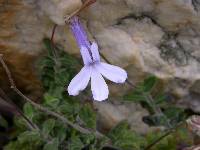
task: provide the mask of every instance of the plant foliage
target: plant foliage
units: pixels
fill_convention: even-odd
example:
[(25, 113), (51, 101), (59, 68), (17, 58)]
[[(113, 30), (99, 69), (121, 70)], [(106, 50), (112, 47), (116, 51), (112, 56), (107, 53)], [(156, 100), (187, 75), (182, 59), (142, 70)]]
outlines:
[[(158, 133), (152, 132), (145, 136), (140, 135), (134, 131), (131, 130), (127, 122), (124, 121), (118, 124), (101, 138), (97, 138), (95, 135), (96, 127), (96, 113), (92, 106), (83, 100), (88, 96), (86, 92), (77, 97), (69, 97), (66, 91), (66, 86), (74, 76), (80, 69), (80, 64), (78, 59), (66, 53), (61, 46), (57, 45), (53, 48), (50, 39), (45, 39), (44, 42), (47, 51), (46, 55), (42, 57), (40, 62), (38, 63), (38, 67), (41, 80), (43, 84), (44, 92), (43, 98), (41, 105), (64, 116), (72, 122), (92, 131), (95, 131), (90, 134), (83, 134), (57, 119), (37, 110), (29, 103), (24, 103), (23, 110), (25, 116), (36, 125), (38, 129), (30, 129), (29, 127), (23, 118), (15, 117), (15, 132), (12, 133), (11, 140), (4, 148), (6, 150), (103, 150), (108, 149), (127, 150), (142, 150), (165, 132), (159, 131)], [(150, 111), (150, 116), (147, 116), (148, 123), (152, 122), (152, 125), (157, 126), (163, 125), (168, 128), (174, 126), (184, 118), (184, 111), (179, 108), (169, 106), (166, 101), (166, 97), (160, 91), (157, 96), (152, 97), (151, 94), (157, 82), (157, 77), (151, 76), (143, 81), (140, 85), (129, 94), (124, 97), (124, 99), (129, 101), (143, 104)], [(171, 135), (156, 146), (154, 150), (175, 150), (180, 141), (189, 143), (184, 131), (179, 134)], [(0, 115), (0, 126), (6, 127), (7, 123)]]

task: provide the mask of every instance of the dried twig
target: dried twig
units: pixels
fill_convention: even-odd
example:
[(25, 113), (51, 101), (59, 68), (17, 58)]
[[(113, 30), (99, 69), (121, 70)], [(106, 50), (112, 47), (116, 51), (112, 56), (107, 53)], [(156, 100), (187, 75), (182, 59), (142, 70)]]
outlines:
[(5, 70), (9, 80), (11, 88), (21, 97), (27, 102), (28, 102), (32, 105), (37, 109), (41, 111), (58, 119), (64, 123), (70, 126), (76, 130), (80, 132), (85, 134), (89, 134), (94, 133), (98, 138), (103, 137), (103, 135), (97, 131), (93, 131), (92, 129), (87, 129), (82, 127), (78, 125), (73, 123), (66, 118), (60, 114), (56, 112), (54, 112), (45, 107), (44, 107), (41, 105), (36, 103), (29, 98), (27, 97), (17, 88), (13, 79), (11, 73), (3, 59), (3, 55), (1, 53), (0, 56), (0, 62), (2, 65), (4, 69)]
[(56, 29), (57, 28), (57, 24), (56, 23), (53, 27), (53, 28), (51, 36), (51, 48), (53, 52), (54, 57), (57, 64), (57, 58), (58, 58), (55, 48), (54, 38)]
[(19, 109), (17, 105), (6, 95), (4, 91), (0, 88), (0, 95), (2, 96), (2, 100), (3, 100), (13, 107), (16, 111), (25, 121), (28, 127), (32, 130), (36, 129), (38, 130), (40, 129), (36, 126), (38, 125), (36, 125), (28, 118), (27, 118), (21, 110), (22, 109)]

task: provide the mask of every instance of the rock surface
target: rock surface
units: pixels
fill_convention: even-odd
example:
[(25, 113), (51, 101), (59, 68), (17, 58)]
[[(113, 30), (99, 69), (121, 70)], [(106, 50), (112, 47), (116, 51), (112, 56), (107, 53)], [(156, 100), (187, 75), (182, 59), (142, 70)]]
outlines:
[[(101, 49), (101, 53), (113, 64), (123, 67), (128, 71), (129, 79), (134, 83), (142, 80), (147, 74), (154, 74), (163, 82), (166, 91), (180, 99), (179, 103), (200, 113), (200, 93), (199, 91), (200, 83), (200, 1), (198, 0), (99, 0), (89, 8), (82, 12), (81, 17), (85, 23), (86, 28), (91, 38), (97, 41)], [(26, 92), (36, 95), (41, 92), (40, 84), (34, 71), (34, 63), (43, 51), (42, 39), (45, 37), (50, 37), (52, 28), (55, 23), (61, 25), (56, 29), (55, 41), (62, 44), (67, 52), (78, 55), (79, 51), (68, 27), (64, 23), (64, 17), (81, 7), (82, 3), (81, 0), (28, 0), (24, 1), (12, 0), (8, 1), (0, 0), (0, 53), (3, 53), (17, 81), (17, 85)], [(123, 95), (129, 89), (128, 85), (122, 86), (110, 85), (111, 95)], [(1, 75), (1, 85), (6, 85), (5, 76)], [(119, 114), (119, 120), (124, 118), (125, 115)], [(118, 108), (115, 108), (114, 112), (118, 112)], [(112, 107), (109, 104), (105, 107)], [(100, 104), (99, 108), (103, 108)], [(131, 109), (127, 108), (127, 111)]]
[(99, 129), (104, 132), (107, 131), (108, 131), (112, 128), (117, 124), (122, 121), (128, 121), (132, 129), (139, 133), (144, 134), (153, 129), (149, 127), (149, 126), (142, 121), (142, 118), (149, 115), (149, 113), (138, 104), (130, 103), (121, 104), (119, 103), (111, 103), (106, 101), (104, 102), (94, 102), (94, 105), (97, 109), (98, 114), (97, 119), (97, 124)]

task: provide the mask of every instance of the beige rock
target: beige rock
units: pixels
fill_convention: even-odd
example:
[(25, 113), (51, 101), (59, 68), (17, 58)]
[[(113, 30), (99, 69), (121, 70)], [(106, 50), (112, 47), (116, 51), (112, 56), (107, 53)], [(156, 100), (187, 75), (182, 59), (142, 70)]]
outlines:
[(170, 31), (177, 31), (181, 29), (191, 25), (194, 23), (199, 22), (199, 18), (196, 13), (192, 4), (192, 0), (178, 0), (174, 1), (168, 0), (170, 1), (162, 0), (154, 0), (154, 1), (156, 5), (154, 12), (152, 12), (156, 15), (154, 17), (158, 23), (166, 29)]
[(140, 104), (128, 103), (123, 105), (121, 104), (115, 104), (107, 102), (94, 102), (94, 106), (97, 107), (98, 117), (97, 115), (98, 123), (98, 127), (101, 131), (105, 131), (104, 132), (109, 130), (115, 126), (120, 122), (125, 120), (129, 122), (132, 129), (137, 132), (143, 134), (147, 133), (150, 129), (142, 120), (143, 117), (148, 115), (148, 112), (139, 105)]
[(64, 25), (65, 23), (65, 17), (71, 15), (71, 14), (82, 6), (82, 4), (81, 0), (39, 0), (38, 3), (38, 4), (43, 12), (55, 23), (59, 25)]
[[(190, 101), (188, 106), (196, 110), (200, 110), (193, 105), (193, 99), (195, 104), (200, 101), (198, 95), (194, 97), (190, 87), (195, 84), (199, 84), (200, 74), (199, 64), (200, 62), (200, 6), (196, 1), (188, 0), (99, 0), (81, 13), (81, 17), (87, 31), (91, 40), (96, 40), (100, 47), (100, 51), (111, 63), (125, 68), (128, 72), (129, 79), (134, 83), (140, 82), (147, 74), (154, 74), (164, 83), (166, 91), (175, 95), (184, 101), (186, 105)], [(0, 12), (0, 52), (3, 53), (21, 87), (26, 91), (41, 91), (38, 80), (35, 74), (33, 64), (43, 51), (42, 39), (46, 37), (50, 37), (54, 23), (61, 25), (57, 28), (55, 36), (55, 42), (62, 44), (67, 52), (79, 56), (79, 50), (71, 33), (68, 26), (64, 24), (64, 16), (70, 14), (82, 6), (81, 0), (31, 0), (23, 1), (11, 0), (8, 2), (0, 1), (0, 8), (2, 8)], [(122, 96), (126, 91), (131, 89), (126, 85), (118, 85), (110, 84), (110, 89), (111, 97)], [(1, 76), (3, 81), (6, 77)]]

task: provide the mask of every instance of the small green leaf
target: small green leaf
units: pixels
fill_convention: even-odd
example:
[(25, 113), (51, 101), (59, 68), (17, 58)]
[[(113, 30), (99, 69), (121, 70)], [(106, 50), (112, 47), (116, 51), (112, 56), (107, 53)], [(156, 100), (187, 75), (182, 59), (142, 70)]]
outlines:
[(47, 120), (43, 123), (43, 127), (42, 132), (45, 136), (46, 138), (48, 136), (53, 129), (55, 125), (55, 120), (53, 119), (49, 119)]
[(143, 84), (143, 88), (144, 92), (151, 92), (151, 91), (155, 85), (157, 81), (157, 78), (154, 76), (149, 76), (148, 78), (144, 80)]
[(60, 69), (59, 72), (58, 71), (55, 75), (55, 82), (56, 84), (62, 86), (63, 88), (65, 84), (69, 82), (69, 74), (67, 70), (65, 69)]
[(86, 105), (83, 107), (82, 108), (79, 114), (80, 118), (82, 119), (85, 124), (86, 122), (87, 127), (90, 128), (96, 128), (96, 115), (94, 111), (92, 109), (90, 105)]
[(121, 122), (109, 132), (108, 137), (110, 137), (114, 146), (122, 148), (124, 150), (141, 150), (141, 146), (145, 144), (145, 142), (143, 138), (139, 135), (129, 129), (129, 126), (127, 122)]
[(56, 108), (58, 105), (60, 101), (59, 99), (53, 96), (48, 93), (47, 92), (44, 96), (44, 98), (45, 104), (46, 104), (53, 107), (54, 108)]
[(63, 114), (70, 115), (74, 113), (74, 106), (69, 104), (70, 103), (65, 102), (65, 103), (61, 105), (58, 107), (58, 111), (62, 113)]
[(69, 144), (68, 147), (69, 150), (82, 150), (80, 149), (84, 148), (84, 144), (82, 142), (79, 137), (76, 136), (71, 139)]
[(87, 145), (91, 144), (95, 142), (95, 135), (93, 134), (83, 134), (82, 136), (81, 134), (81, 138), (84, 144)]
[(124, 100), (128, 101), (139, 102), (146, 102), (146, 100), (144, 96), (142, 95), (137, 95), (139, 94), (132, 92), (134, 93), (124, 96)]
[(58, 150), (59, 146), (59, 142), (58, 138), (55, 138), (53, 139), (46, 144), (44, 146), (43, 150)]
[(20, 143), (29, 142), (36, 142), (34, 143), (42, 141), (41, 140), (40, 134), (36, 131), (27, 131), (23, 132), (23, 133), (19, 135), (18, 139)]
[(56, 121), (56, 125), (54, 129), (54, 135), (52, 135), (58, 137), (59, 141), (62, 142), (64, 141), (67, 135), (67, 131), (66, 126), (63, 125), (63, 123), (57, 122)]
[(167, 95), (165, 95), (162, 93), (158, 95), (153, 99), (155, 99), (155, 103), (159, 105), (159, 104), (163, 104), (163, 106), (166, 102), (166, 98), (167, 100), (166, 96)]
[(24, 107), (23, 108), (25, 116), (26, 116), (30, 119), (32, 119), (34, 115), (34, 110), (33, 106), (29, 103), (25, 103)]

